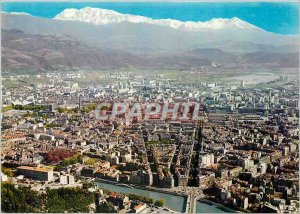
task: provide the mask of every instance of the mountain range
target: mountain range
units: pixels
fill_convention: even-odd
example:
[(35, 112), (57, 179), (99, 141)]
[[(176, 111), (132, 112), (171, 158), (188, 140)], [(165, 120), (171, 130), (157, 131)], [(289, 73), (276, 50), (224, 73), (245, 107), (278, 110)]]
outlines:
[(159, 19), (157, 20), (146, 17), (128, 14), (122, 14), (112, 10), (86, 7), (82, 9), (67, 9), (62, 12), (54, 17), (54, 19), (62, 20), (77, 21), (84, 22), (96, 25), (103, 25), (108, 24), (125, 22), (134, 23), (144, 23), (168, 27), (181, 30), (190, 31), (195, 31), (212, 30), (228, 28), (237, 29), (257, 29), (255, 26), (243, 21), (236, 17), (229, 19), (215, 18), (209, 21), (203, 22), (198, 22), (188, 21), (184, 22), (176, 20), (170, 19)]
[(21, 13), (2, 13), (2, 52), (3, 68), (7, 70), (26, 68), (50, 70), (58, 66), (73, 68), (86, 67), (95, 69), (104, 68), (113, 68), (133, 66), (137, 67), (189, 69), (204, 65), (218, 64), (222, 67), (258, 67), (262, 68), (269, 67), (298, 67), (299, 56), (298, 35), (282, 35), (271, 33), (250, 24), (237, 18), (227, 19), (215, 19), (205, 22), (184, 22), (168, 19), (155, 20), (150, 18), (118, 13), (114, 11), (95, 8), (84, 8), (79, 10), (75, 9), (66, 9), (52, 19), (41, 18)]

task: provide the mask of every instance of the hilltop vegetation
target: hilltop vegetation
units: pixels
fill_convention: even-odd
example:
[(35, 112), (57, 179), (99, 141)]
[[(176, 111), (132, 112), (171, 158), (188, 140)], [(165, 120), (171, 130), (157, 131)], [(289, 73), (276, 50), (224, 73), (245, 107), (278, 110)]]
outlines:
[(21, 187), (15, 188), (14, 185), (7, 183), (2, 183), (1, 189), (2, 189), (1, 201), (2, 211), (12, 213), (30, 213), (28, 212), (36, 213), (40, 212), (61, 213), (65, 212), (65, 211), (74, 213), (77, 212), (89, 212), (89, 205), (94, 203), (94, 193), (89, 192), (85, 189), (75, 188), (61, 188), (52, 190), (48, 189), (45, 193), (41, 193), (32, 190), (28, 187)]

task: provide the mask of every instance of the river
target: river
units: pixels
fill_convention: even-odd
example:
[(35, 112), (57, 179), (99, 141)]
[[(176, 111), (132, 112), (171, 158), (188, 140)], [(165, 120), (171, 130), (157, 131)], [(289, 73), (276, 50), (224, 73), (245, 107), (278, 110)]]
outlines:
[(229, 208), (225, 208), (224, 206), (222, 209), (221, 205), (219, 208), (217, 204), (213, 205), (211, 205), (204, 203), (198, 201), (196, 205), (196, 212), (199, 213), (236, 213), (236, 211)]
[[(124, 186), (120, 186), (109, 183), (100, 182), (96, 182), (99, 188), (106, 189), (115, 192), (131, 194), (147, 197), (151, 198), (155, 200), (162, 199), (165, 201), (165, 206), (170, 209), (179, 212), (185, 212), (186, 202), (186, 198), (182, 196), (174, 195), (160, 192), (152, 191), (144, 189), (132, 188)], [(201, 202), (197, 202), (196, 209), (197, 213), (223, 213), (226, 212), (222, 210), (215, 206), (206, 204)]]

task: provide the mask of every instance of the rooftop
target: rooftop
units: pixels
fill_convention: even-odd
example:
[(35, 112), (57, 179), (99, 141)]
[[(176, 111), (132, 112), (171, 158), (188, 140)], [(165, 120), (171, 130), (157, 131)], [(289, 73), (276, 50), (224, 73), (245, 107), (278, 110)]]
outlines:
[(21, 167), (17, 167), (17, 169), (26, 170), (28, 170), (40, 172), (48, 172), (53, 171), (53, 168), (51, 167), (41, 166), (43, 167), (37, 167), (23, 166), (19, 166)]

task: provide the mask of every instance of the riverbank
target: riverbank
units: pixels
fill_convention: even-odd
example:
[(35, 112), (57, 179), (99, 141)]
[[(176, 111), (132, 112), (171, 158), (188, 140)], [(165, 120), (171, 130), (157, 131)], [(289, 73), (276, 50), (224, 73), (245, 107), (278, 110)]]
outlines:
[[(166, 190), (153, 187), (141, 186), (130, 184), (125, 184), (114, 181), (107, 180), (101, 179), (95, 179), (94, 182), (100, 188), (110, 190), (116, 192), (128, 194), (132, 194), (145, 197), (151, 198), (156, 200), (159, 199), (164, 199), (165, 203), (165, 207), (171, 212), (180, 213), (187, 213), (188, 196), (184, 194), (175, 192), (170, 192)], [(206, 199), (199, 199), (196, 203), (196, 213), (238, 213), (238, 211), (229, 208), (223, 205), (213, 201)]]
[(96, 179), (95, 183), (98, 187), (102, 189), (106, 189), (111, 191), (116, 192), (128, 194), (132, 194), (149, 198), (156, 199), (154, 200), (162, 199), (166, 202), (164, 206), (171, 212), (180, 213), (186, 213), (187, 198), (184, 194), (184, 196), (176, 193), (171, 193), (163, 190), (159, 190), (155, 188), (143, 187), (135, 185), (120, 184), (120, 183), (113, 181), (104, 180), (100, 179)]
[(179, 196), (187, 198), (187, 195), (183, 193), (179, 193), (170, 191), (163, 189), (155, 188), (157, 187), (141, 186), (133, 184), (125, 184), (114, 181), (107, 180), (103, 179), (95, 179), (94, 183), (95, 182), (101, 182), (111, 184), (118, 186), (122, 186), (123, 187), (139, 189), (153, 191), (162, 193), (167, 194), (176, 195), (174, 196)]

